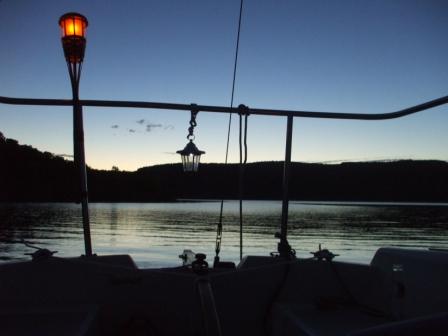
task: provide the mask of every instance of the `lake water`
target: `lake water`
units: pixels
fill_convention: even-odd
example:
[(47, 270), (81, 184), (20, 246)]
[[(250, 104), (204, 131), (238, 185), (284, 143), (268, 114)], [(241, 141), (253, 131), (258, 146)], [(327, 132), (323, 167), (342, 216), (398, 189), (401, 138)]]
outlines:
[[(421, 204), (343, 204), (291, 202), (289, 214), (289, 241), (299, 257), (310, 257), (309, 252), (317, 249), (319, 244), (340, 255), (339, 260), (368, 263), (380, 246), (394, 246), (424, 248), (448, 248), (448, 204), (439, 205)], [(181, 264), (178, 256), (185, 249), (206, 253), (209, 260), (213, 260), (220, 201), (201, 202), (155, 203), (104, 203), (90, 204), (93, 249), (96, 254), (130, 254), (140, 267), (177, 266)], [(22, 239), (58, 252), (57, 257), (78, 256), (84, 252), (80, 205), (63, 203), (23, 204), (0, 204), (0, 262), (29, 259), (24, 253), (35, 251), (21, 243)], [(245, 201), (244, 206), (244, 254), (267, 255), (276, 249), (278, 239), (273, 237), (279, 226), (281, 215), (281, 201)], [(221, 260), (239, 261), (239, 230), (238, 201), (226, 201), (224, 207), (223, 232)]]

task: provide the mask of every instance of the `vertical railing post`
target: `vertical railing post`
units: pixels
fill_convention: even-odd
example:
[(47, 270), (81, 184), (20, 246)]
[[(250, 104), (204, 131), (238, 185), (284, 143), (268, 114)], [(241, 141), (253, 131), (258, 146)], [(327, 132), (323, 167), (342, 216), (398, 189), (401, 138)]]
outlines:
[(75, 165), (78, 171), (80, 191), (81, 203), (82, 210), (83, 230), (86, 256), (92, 256), (92, 249), (90, 228), (90, 224), (88, 202), (88, 198), (87, 175), (85, 157), (83, 122), (83, 115), (82, 106), (79, 102), (79, 100), (74, 101), (74, 118), (75, 122), (74, 135), (74, 144), (76, 156), (75, 157), (76, 164)]
[(287, 240), (288, 211), (289, 209), (289, 187), (290, 173), (291, 157), (292, 143), (293, 121), (293, 116), (289, 115), (287, 118), (287, 129), (286, 136), (285, 157), (283, 175), (283, 183), (282, 185), (283, 189), (282, 208), (282, 212), (280, 232), (277, 236), (280, 240), (278, 244), (278, 251), (281, 257), (290, 258), (292, 255), (292, 250)]
[(79, 99), (79, 91), (80, 69), (79, 65), (68, 63), (69, 72), (72, 86), (73, 102), (73, 126), (74, 148), (74, 162), (79, 190), (79, 194), (82, 210), (83, 231), (85, 248), (85, 255), (88, 257), (92, 256), (92, 247), (91, 238), (88, 199), (87, 174), (85, 156), (83, 121), (83, 111)]

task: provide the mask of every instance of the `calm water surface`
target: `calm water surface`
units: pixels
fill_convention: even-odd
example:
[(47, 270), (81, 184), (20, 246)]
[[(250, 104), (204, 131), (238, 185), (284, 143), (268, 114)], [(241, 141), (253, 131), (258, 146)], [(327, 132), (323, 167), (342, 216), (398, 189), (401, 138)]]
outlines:
[[(375, 204), (318, 204), (291, 202), (289, 217), (289, 241), (299, 257), (310, 257), (309, 252), (317, 249), (319, 243), (340, 255), (339, 260), (345, 260), (369, 263), (376, 249), (382, 246), (395, 246), (425, 248), (448, 248), (448, 205), (407, 205)], [(213, 260), (220, 202), (184, 202), (180, 203), (99, 203), (90, 205), (93, 247), (96, 254), (130, 254), (140, 267), (180, 266), (179, 254), (185, 249), (206, 253), (209, 259)], [(58, 251), (58, 256), (78, 256), (84, 252), (80, 206), (75, 204), (56, 203), (46, 204), (0, 204), (0, 262), (29, 259), (25, 254), (35, 251), (19, 242), (23, 239), (45, 248)], [(281, 203), (276, 201), (246, 201), (244, 211), (244, 254), (267, 255), (276, 249), (277, 240), (273, 237), (279, 226), (281, 214)], [(239, 228), (238, 203), (233, 201), (225, 202), (221, 259), (237, 261), (239, 257)]]

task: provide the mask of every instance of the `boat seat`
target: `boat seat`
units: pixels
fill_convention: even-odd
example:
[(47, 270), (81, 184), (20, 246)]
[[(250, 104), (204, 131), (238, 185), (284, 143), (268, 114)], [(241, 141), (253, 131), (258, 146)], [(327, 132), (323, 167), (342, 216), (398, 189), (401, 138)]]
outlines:
[(345, 307), (343, 306), (326, 309), (319, 308), (314, 305), (292, 304), (282, 304), (276, 303), (273, 308), (272, 313), (273, 318), (271, 327), (272, 335), (285, 336), (289, 335), (306, 336), (346, 335), (353, 330), (361, 330), (390, 322), (390, 319), (380, 316), (371, 315), (359, 310), (355, 307)]
[(275, 331), (275, 335), (319, 336), (328, 335), (365, 336), (446, 336), (448, 328), (448, 313), (443, 313), (411, 319), (391, 322), (386, 319), (380, 317), (370, 316), (355, 309), (320, 310), (316, 311), (316, 308), (290, 305), (286, 306), (276, 305), (277, 314), (283, 318), (276, 321)]
[(380, 248), (376, 253), (371, 263), (372, 267), (378, 268), (387, 276), (391, 279), (395, 287), (399, 292), (391, 303), (395, 315), (400, 319), (406, 319), (443, 312), (448, 312), (448, 292), (447, 288), (448, 280), (448, 252), (442, 251), (390, 248)]
[(420, 335), (432, 335), (431, 328), (432, 321), (437, 325), (446, 325), (448, 308), (448, 292), (445, 287), (448, 282), (448, 253), (443, 251), (415, 250), (392, 248), (382, 248), (377, 251), (370, 265), (361, 265), (338, 262), (328, 262), (312, 260), (300, 260), (292, 265), (283, 290), (275, 304), (271, 316), (271, 332), (276, 335), (364, 335), (407, 335), (406, 331), (417, 330), (426, 330)]
[(383, 277), (382, 273), (379, 269), (365, 265), (336, 262), (330, 262), (311, 260), (299, 260), (290, 265), (289, 275), (280, 294), (273, 307), (270, 317), (270, 330), (272, 335), (301, 335), (312, 336), (345, 335), (351, 332), (395, 321), (390, 306), (390, 288), (387, 277)]
[(234, 270), (220, 273), (210, 273), (210, 280), (223, 336), (254, 335), (266, 335), (265, 330), (265, 323), (272, 303), (283, 281), (287, 267), (287, 262), (278, 259), (276, 263), (257, 267), (253, 267), (245, 269), (238, 268)]
[(440, 313), (438, 314), (412, 319), (382, 325), (370, 328), (351, 333), (347, 336), (424, 336), (428, 335), (433, 336), (444, 336), (447, 334), (448, 326), (448, 313)]
[(74, 258), (71, 260), (83, 260), (83, 258), (85, 262), (95, 263), (99, 263), (113, 266), (122, 267), (133, 269), (137, 269), (137, 267), (135, 263), (132, 258), (128, 255), (96, 255), (89, 258), (82, 257), (80, 258)]
[(270, 256), (254, 256), (250, 255), (248, 256), (244, 256), (240, 263), (238, 264), (237, 268), (240, 269), (244, 269), (263, 266), (275, 264), (280, 263), (281, 259)]
[[(145, 270), (133, 269), (129, 263), (125, 266), (116, 266), (114, 261), (109, 263), (103, 258), (92, 260), (83, 258), (75, 259), (65, 259), (52, 257), (47, 260), (0, 265), (0, 310), (7, 311), (14, 309), (20, 312), (24, 307), (38, 312), (49, 307), (73, 307), (87, 305), (94, 305), (98, 307), (98, 312), (94, 317), (101, 335), (126, 335), (126, 330), (135, 321), (143, 321), (156, 330), (163, 330), (165, 335), (198, 335), (201, 327), (200, 313), (195, 284), (196, 276), (192, 274), (184, 274), (159, 270)], [(51, 315), (45, 314), (44, 319)], [(176, 323), (172, 323), (175, 316)], [(0, 331), (1, 335), (8, 335)]]
[(11, 336), (44, 335), (49, 336), (63, 335), (70, 336), (83, 336), (96, 335), (98, 331), (97, 319), (98, 311), (98, 307), (94, 305), (48, 305), (39, 307), (26, 307), (0, 309), (0, 334)]

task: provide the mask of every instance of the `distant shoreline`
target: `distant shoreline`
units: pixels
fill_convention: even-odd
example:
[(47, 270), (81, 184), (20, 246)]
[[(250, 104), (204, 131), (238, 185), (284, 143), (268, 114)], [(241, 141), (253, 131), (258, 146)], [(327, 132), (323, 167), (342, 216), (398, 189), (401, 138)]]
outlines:
[[(361, 162), (332, 165), (291, 162), (289, 188), (289, 200), (305, 204), (340, 205), (355, 204), (372, 206), (429, 204), (444, 206), (448, 203), (448, 162), (433, 160), (415, 161), (411, 159), (391, 162)], [(240, 194), (239, 178), (240, 168), (238, 164), (208, 164), (201, 164), (197, 174), (185, 174), (180, 164), (168, 164), (141, 168), (134, 172), (124, 172), (117, 170), (106, 171), (87, 168), (89, 201), (112, 203), (150, 202), (157, 203), (189, 200), (193, 202), (200, 200), (209, 202), (214, 201), (238, 199)], [(78, 177), (73, 163), (47, 152), (43, 153), (29, 146), (21, 145), (15, 139), (7, 139), (0, 143), (0, 174), (3, 178), (0, 190), (0, 202), (75, 202), (80, 199)], [(245, 165), (242, 196), (247, 200), (280, 200), (284, 197), (282, 192), (284, 163), (279, 161), (249, 163)]]
[[(324, 206), (340, 206), (377, 207), (448, 207), (448, 203), (444, 202), (374, 202), (352, 201), (312, 201), (290, 200), (289, 204)], [(172, 201), (159, 201), (137, 202), (132, 202), (120, 201), (110, 202), (94, 201), (88, 203), (90, 204), (158, 204), (189, 203), (220, 203), (221, 199), (179, 199)], [(33, 202), (12, 202), (6, 202), (2, 201), (0, 205), (17, 204), (61, 204), (68, 205), (66, 204), (80, 205), (80, 203), (72, 202), (65, 202), (55, 201), (43, 202), (39, 201)], [(248, 199), (243, 200), (243, 204), (246, 202), (276, 202), (280, 204), (282, 200), (273, 200)], [(223, 203), (235, 203), (240, 201), (237, 199), (226, 199)]]
[[(290, 200), (289, 203), (297, 204), (312, 205), (349, 206), (413, 206), (433, 206), (448, 207), (448, 203), (444, 202), (405, 202), (381, 201), (375, 202), (377, 201), (317, 201), (295, 200)], [(194, 203), (209, 202), (207, 203), (221, 202), (221, 199), (178, 199), (174, 202), (185, 203)], [(244, 199), (243, 202), (283, 202), (280, 200)], [(238, 199), (225, 199), (224, 202), (238, 202)]]
[(290, 203), (313, 205), (349, 206), (360, 206), (383, 207), (392, 206), (397, 207), (420, 206), (431, 206), (444, 207), (448, 207), (448, 203), (444, 202), (369, 202), (351, 201), (343, 202), (325, 201), (290, 201)]

